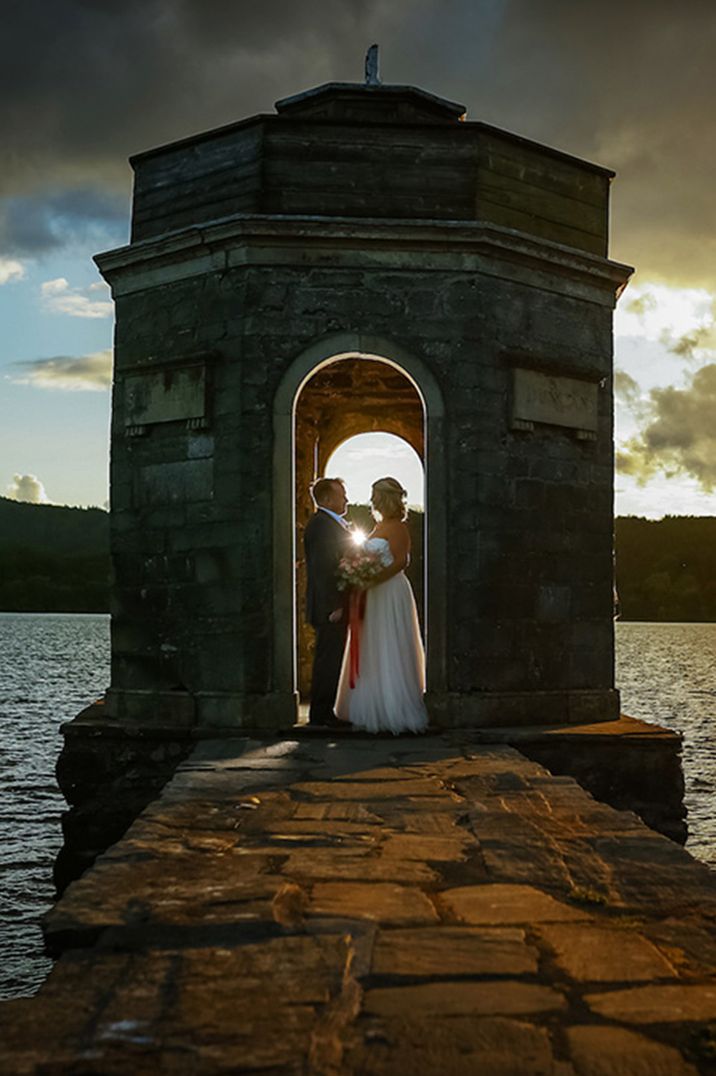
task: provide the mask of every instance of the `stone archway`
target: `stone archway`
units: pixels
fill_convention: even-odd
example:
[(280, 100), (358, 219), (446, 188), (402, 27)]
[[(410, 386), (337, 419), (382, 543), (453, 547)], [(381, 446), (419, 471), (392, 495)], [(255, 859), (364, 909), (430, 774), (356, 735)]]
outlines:
[[(322, 367), (303, 384), (296, 399), (295, 410), (295, 503), (296, 507), (297, 685), (301, 699), (307, 699), (309, 692), (314, 637), (301, 614), (305, 601), (306, 580), (303, 553), (303, 530), (314, 511), (308, 488), (316, 478), (325, 474), (328, 461), (340, 444), (358, 434), (379, 431), (399, 436), (412, 447), (422, 462), (424, 471), (425, 421), (423, 400), (409, 377), (395, 366), (377, 358), (353, 355), (341, 357)], [(423, 560), (424, 534), (414, 534), (413, 544), (419, 555), (413, 566), (420, 578), (412, 580), (420, 608), (423, 604)], [(420, 521), (412, 518), (414, 528)]]
[[(298, 704), (297, 639), (303, 619), (296, 615), (294, 578), (301, 551), (296, 532), (307, 520), (312, 509), (307, 486), (340, 443), (353, 433), (381, 430), (403, 436), (422, 458), (426, 476), (425, 510), (428, 524), (423, 555), (428, 566), (425, 599), (428, 693), (445, 691), (446, 648), (444, 604), (446, 559), (445, 490), (442, 395), (432, 373), (422, 361), (391, 341), (363, 334), (341, 333), (318, 342), (297, 356), (280, 383), (274, 401), (274, 494), (273, 551), (274, 573), (273, 616), (274, 669), (277, 689), (293, 693)], [(329, 417), (320, 431), (309, 407), (304, 417), (295, 405), (314, 377), (314, 406), (319, 410), (342, 388), (347, 405), (340, 419)], [(421, 402), (422, 424), (415, 421), (415, 400)], [(391, 390), (396, 396), (387, 408)]]

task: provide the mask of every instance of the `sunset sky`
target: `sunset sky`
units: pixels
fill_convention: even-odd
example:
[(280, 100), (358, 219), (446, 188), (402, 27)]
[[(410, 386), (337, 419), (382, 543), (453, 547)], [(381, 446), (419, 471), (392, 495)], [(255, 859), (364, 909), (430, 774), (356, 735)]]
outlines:
[[(467, 105), (468, 115), (613, 168), (611, 257), (638, 267), (616, 314), (618, 514), (716, 514), (716, 63), (716, 5), (707, 1), (638, 0), (618, 5), (588, 0), (355, 0), (247, 3), (218, 0), (125, 0), (121, 5), (91, 0), (5, 0), (0, 41), (0, 143), (3, 148), (0, 195), (0, 495), (70, 504), (105, 504), (113, 305), (90, 256), (127, 242), (131, 175), (126, 157), (137, 151), (271, 109), (275, 100), (326, 81), (362, 81), (364, 50), (379, 41), (383, 81), (416, 85)], [(363, 452), (363, 479), (385, 469), (384, 460)]]

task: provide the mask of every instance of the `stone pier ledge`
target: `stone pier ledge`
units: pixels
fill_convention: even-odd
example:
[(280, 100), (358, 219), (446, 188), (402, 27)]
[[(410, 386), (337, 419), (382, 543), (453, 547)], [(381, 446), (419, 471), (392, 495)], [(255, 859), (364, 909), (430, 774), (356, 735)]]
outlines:
[(0, 1071), (9, 1074), (303, 1073), (516, 1076), (679, 1076), (716, 1071), (716, 877), (673, 842), (647, 828), (635, 814), (598, 803), (570, 777), (554, 775), (510, 745), (479, 742), (467, 732), (415, 738), (289, 738), (270, 743), (247, 739), (203, 741), (121, 839), (68, 891), (44, 921), (48, 947), (61, 957), (36, 998), (0, 1003)]

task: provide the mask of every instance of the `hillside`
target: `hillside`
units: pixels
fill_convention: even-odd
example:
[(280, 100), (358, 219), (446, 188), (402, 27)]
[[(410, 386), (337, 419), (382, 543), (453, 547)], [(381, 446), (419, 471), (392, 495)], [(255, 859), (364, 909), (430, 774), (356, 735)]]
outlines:
[(0, 546), (13, 545), (28, 549), (65, 555), (96, 555), (107, 554), (109, 537), (108, 524), (108, 513), (98, 508), (83, 508), (25, 503), (0, 497)]
[(108, 514), (99, 508), (87, 509), (23, 503), (0, 497), (0, 611), (99, 612), (108, 610), (109, 597)]

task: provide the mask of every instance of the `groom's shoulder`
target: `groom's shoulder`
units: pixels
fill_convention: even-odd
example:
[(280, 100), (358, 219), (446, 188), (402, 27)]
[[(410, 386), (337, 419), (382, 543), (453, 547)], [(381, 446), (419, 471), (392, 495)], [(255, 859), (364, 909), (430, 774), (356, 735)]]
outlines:
[(321, 530), (324, 526), (326, 522), (330, 522), (329, 517), (323, 512), (317, 510), (308, 521), (305, 528), (305, 534), (310, 534)]

